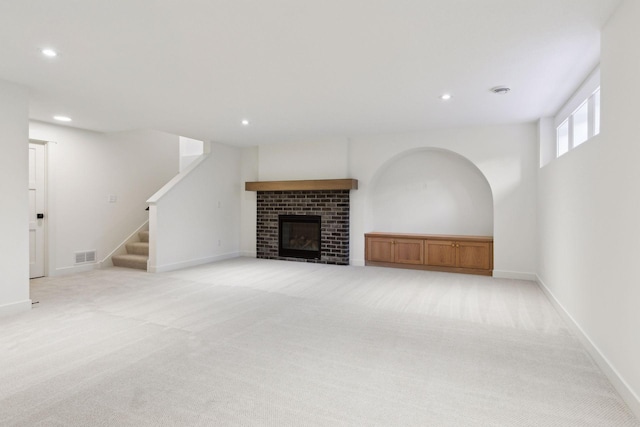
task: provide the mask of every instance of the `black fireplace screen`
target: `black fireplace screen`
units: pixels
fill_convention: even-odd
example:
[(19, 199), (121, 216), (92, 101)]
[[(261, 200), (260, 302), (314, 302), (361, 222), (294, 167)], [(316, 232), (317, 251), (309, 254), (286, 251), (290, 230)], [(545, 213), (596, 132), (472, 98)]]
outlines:
[(320, 259), (321, 235), (321, 217), (309, 215), (279, 215), (279, 256), (284, 257), (293, 257), (311, 259)]

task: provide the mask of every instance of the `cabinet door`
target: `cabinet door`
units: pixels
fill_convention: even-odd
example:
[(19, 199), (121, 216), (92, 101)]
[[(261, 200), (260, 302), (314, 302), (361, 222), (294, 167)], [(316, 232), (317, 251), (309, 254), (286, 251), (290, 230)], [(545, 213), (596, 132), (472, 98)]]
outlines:
[(411, 264), (424, 264), (424, 249), (423, 240), (409, 239), (394, 239), (394, 249), (395, 261), (396, 263)]
[(426, 257), (425, 264), (435, 266), (456, 267), (456, 245), (455, 241), (425, 240), (426, 250)]
[(393, 243), (393, 239), (389, 238), (378, 238), (369, 237), (367, 240), (367, 261), (390, 262), (388, 263), (394, 262)]
[(465, 268), (482, 269), (489, 270), (491, 267), (490, 248), (490, 244), (486, 242), (458, 242), (458, 266)]

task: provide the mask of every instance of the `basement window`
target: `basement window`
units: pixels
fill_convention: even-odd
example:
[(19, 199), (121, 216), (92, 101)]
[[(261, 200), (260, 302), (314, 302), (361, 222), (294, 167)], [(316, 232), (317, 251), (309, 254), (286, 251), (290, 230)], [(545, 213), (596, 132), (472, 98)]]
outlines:
[(555, 117), (556, 131), (556, 157), (560, 157), (576, 147), (587, 141), (600, 133), (600, 76), (599, 69), (595, 69), (591, 74)]

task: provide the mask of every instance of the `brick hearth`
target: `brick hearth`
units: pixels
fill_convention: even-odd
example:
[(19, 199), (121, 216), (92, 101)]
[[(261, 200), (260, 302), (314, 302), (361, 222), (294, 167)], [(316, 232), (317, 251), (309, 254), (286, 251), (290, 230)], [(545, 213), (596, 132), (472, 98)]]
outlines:
[[(274, 259), (330, 264), (349, 265), (349, 190), (304, 190), (302, 191), (258, 191), (257, 200), (257, 258)], [(278, 215), (321, 215), (321, 259), (306, 259), (282, 257), (278, 256)]]

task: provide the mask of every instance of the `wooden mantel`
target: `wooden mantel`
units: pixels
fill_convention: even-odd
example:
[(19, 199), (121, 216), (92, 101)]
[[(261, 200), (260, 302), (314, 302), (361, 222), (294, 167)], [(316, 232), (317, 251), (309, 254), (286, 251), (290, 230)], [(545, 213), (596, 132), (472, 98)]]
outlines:
[(282, 181), (267, 181), (245, 182), (245, 191), (301, 191), (324, 190), (354, 190), (358, 188), (358, 181), (355, 179), (327, 179), (325, 180), (304, 180)]

